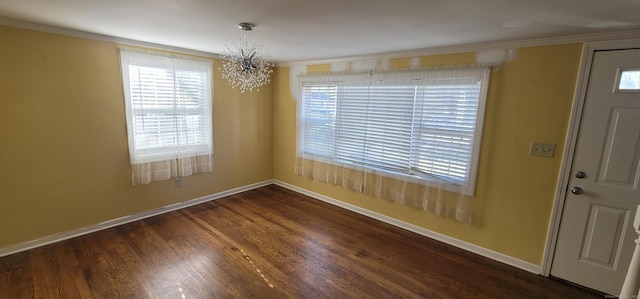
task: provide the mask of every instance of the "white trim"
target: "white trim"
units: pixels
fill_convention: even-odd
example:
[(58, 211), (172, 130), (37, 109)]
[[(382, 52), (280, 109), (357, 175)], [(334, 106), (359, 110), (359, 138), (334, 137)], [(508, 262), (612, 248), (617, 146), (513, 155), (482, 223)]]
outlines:
[(110, 220), (104, 222), (89, 226), (64, 232), (58, 233), (34, 240), (2, 248), (0, 248), (0, 257), (1, 257), (39, 247), (102, 230), (128, 223), (177, 210), (185, 208), (202, 203), (218, 199), (235, 194), (247, 191), (261, 187), (273, 184), (273, 179), (243, 186), (228, 190), (178, 203), (143, 212)]
[(541, 275), (548, 276), (550, 275), (560, 224), (568, 183), (571, 176), (571, 171), (576, 143), (584, 104), (587, 90), (587, 85), (593, 57), (595, 52), (601, 50), (610, 50), (632, 48), (640, 48), (640, 39), (629, 39), (627, 40), (603, 41), (586, 43), (583, 48), (582, 57), (573, 102), (560, 169), (554, 200), (541, 269)]
[(628, 39), (640, 37), (640, 30), (623, 31), (586, 34), (555, 37), (535, 39), (479, 43), (448, 46), (427, 48), (361, 56), (357, 56), (326, 59), (286, 62), (277, 63), (278, 67), (335, 63), (333, 62), (379, 59), (386, 59), (412, 57), (446, 54), (487, 51), (503, 49), (509, 49), (540, 46), (556, 45), (574, 43), (580, 43)]
[[(375, 60), (445, 54), (486, 51), (493, 50), (563, 44), (630, 39), (640, 37), (640, 30), (629, 30), (627, 31), (620, 31), (563, 36), (546, 38), (466, 44), (418, 49), (359, 56), (344, 57), (301, 61), (279, 62), (276, 66), (280, 67), (332, 63), (343, 61), (364, 60)], [(119, 44), (151, 48), (213, 58), (220, 58), (220, 54), (184, 48), (141, 41), (94, 33), (78, 30), (3, 17), (0, 17), (0, 25), (82, 38), (101, 41), (111, 42)]]
[(576, 85), (568, 129), (565, 138), (565, 144), (561, 160), (560, 172), (556, 186), (555, 197), (550, 220), (549, 225), (541, 270), (542, 276), (549, 276), (559, 230), (561, 216), (564, 205), (564, 199), (566, 195), (566, 187), (570, 178), (570, 172), (575, 145), (581, 116), (581, 112), (584, 104), (584, 94), (586, 91), (586, 84), (588, 77), (593, 52), (588, 50), (588, 44), (583, 46), (582, 56), (578, 76), (578, 81)]
[(274, 184), (311, 197), (354, 212), (439, 241), (526, 271), (536, 274), (540, 274), (540, 266), (521, 260), (466, 242), (411, 224), (346, 203), (278, 180), (268, 180), (232, 189), (155, 209), (107, 221), (93, 225), (73, 230), (50, 235), (42, 238), (6, 247), (0, 249), (0, 257), (24, 251), (73, 238), (113, 227), (140, 220), (210, 201), (269, 185)]
[(60, 27), (13, 19), (10, 18), (0, 17), (0, 25), (49, 33), (94, 40), (115, 43), (121, 45), (149, 48), (198, 56), (210, 58), (220, 58), (219, 54), (173, 46), (159, 44), (123, 38), (95, 33)]
[(338, 200), (324, 195), (313, 192), (279, 180), (274, 180), (274, 184), (328, 203), (357, 213), (398, 227), (427, 237), (488, 258), (520, 269), (535, 274), (540, 274), (540, 266), (497, 252), (469, 243), (414, 225), (409, 223), (356, 206)]

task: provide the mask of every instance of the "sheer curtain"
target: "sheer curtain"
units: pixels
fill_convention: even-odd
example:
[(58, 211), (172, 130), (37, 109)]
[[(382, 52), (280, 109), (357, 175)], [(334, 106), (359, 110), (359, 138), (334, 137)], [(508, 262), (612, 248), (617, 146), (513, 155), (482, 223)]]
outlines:
[(295, 170), (297, 174), (311, 179), (336, 185), (372, 196), (391, 200), (463, 222), (471, 222), (480, 141), (489, 72), (487, 66), (454, 66), (405, 71), (300, 75), (298, 110), (298, 154)]
[(202, 156), (198, 156), (153, 162), (136, 164), (132, 165), (132, 185), (148, 184), (154, 181), (168, 180), (173, 177), (184, 177), (199, 173), (209, 172), (213, 172), (213, 160), (211, 155), (206, 155)]
[(127, 49), (121, 49), (121, 57), (130, 162), (132, 166), (132, 185), (147, 184), (153, 181), (166, 180), (172, 177), (181, 177), (203, 172), (211, 172), (213, 167), (212, 159), (213, 149), (212, 124), (212, 61), (183, 56), (170, 55), (147, 51)]

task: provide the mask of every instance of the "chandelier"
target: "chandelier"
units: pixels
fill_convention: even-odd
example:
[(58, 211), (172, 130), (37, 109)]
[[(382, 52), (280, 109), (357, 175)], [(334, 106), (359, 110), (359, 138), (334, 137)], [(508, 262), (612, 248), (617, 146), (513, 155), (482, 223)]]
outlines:
[(270, 78), (273, 71), (273, 64), (269, 62), (269, 58), (268, 54), (264, 52), (258, 44), (249, 42), (245, 33), (254, 29), (255, 25), (250, 23), (240, 23), (239, 28), (243, 30), (243, 34), (239, 42), (226, 45), (227, 51), (220, 55), (223, 61), (221, 70), (223, 79), (226, 79), (233, 89), (238, 87), (242, 93), (255, 90), (259, 92), (259, 87), (270, 82)]

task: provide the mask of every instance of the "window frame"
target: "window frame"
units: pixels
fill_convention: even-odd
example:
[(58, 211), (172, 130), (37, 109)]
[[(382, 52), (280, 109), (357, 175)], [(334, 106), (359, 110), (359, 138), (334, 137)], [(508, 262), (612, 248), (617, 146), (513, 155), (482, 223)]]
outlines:
[[(473, 132), (473, 141), (469, 155), (468, 175), (462, 184), (441, 178), (428, 173), (421, 172), (409, 167), (408, 172), (387, 169), (377, 166), (368, 165), (364, 166), (358, 163), (335, 159), (335, 155), (331, 157), (322, 157), (312, 154), (303, 152), (305, 123), (303, 112), (305, 108), (305, 85), (312, 84), (319, 85), (343, 81), (345, 76), (372, 76), (374, 72), (351, 74), (321, 74), (317, 75), (311, 74), (301, 75), (299, 79), (300, 84), (297, 117), (298, 123), (296, 149), (297, 156), (303, 158), (356, 170), (364, 170), (365, 172), (447, 190), (469, 196), (473, 196), (475, 192), (484, 120), (491, 68), (484, 66), (459, 66), (451, 69), (481, 68), (482, 76), (479, 82), (479, 89), (475, 125)], [(432, 69), (423, 69), (411, 71), (401, 71), (407, 73), (416, 72), (443, 71), (442, 67)], [(414, 160), (413, 153), (415, 146), (414, 141), (410, 139), (409, 154)], [(336, 115), (340, 113), (337, 109), (340, 99), (336, 95)], [(382, 72), (392, 75), (395, 71)], [(417, 111), (414, 109), (414, 117)], [(420, 84), (424, 86), (429, 84)]]
[[(213, 154), (213, 62), (209, 60), (147, 51), (141, 51), (120, 48), (120, 57), (123, 85), (127, 133), (130, 163), (132, 165)], [(158, 105), (153, 108), (145, 107), (143, 112), (135, 107), (132, 94), (133, 82), (131, 76), (130, 66), (142, 68), (149, 68), (171, 72), (173, 89), (172, 97), (166, 105)], [(136, 117), (142, 115), (157, 118), (156, 123), (164, 123), (161, 119), (173, 119), (173, 125), (159, 125), (155, 133), (163, 131), (173, 134), (173, 145), (167, 145), (151, 148), (144, 148), (138, 145), (136, 127)], [(179, 96), (180, 92), (185, 90), (178, 86), (188, 83), (189, 79), (180, 80), (175, 77), (196, 74), (202, 85), (197, 100), (186, 103), (184, 96)], [(180, 140), (184, 140), (190, 136), (190, 130), (183, 130), (194, 116), (201, 119), (196, 121), (198, 129), (196, 135), (203, 141), (195, 143), (180, 144)], [(160, 94), (158, 86), (144, 85)], [(182, 125), (177, 125), (178, 121)]]

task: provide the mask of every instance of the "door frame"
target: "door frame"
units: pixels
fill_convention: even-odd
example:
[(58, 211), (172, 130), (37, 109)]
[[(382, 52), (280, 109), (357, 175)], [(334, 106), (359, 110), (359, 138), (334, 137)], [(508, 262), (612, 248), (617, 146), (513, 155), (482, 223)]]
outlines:
[(560, 168), (552, 210), (544, 253), (541, 268), (541, 275), (545, 276), (549, 276), (551, 271), (560, 225), (563, 210), (566, 198), (569, 180), (571, 176), (571, 171), (575, 150), (587, 89), (588, 80), (590, 76), (593, 57), (596, 51), (605, 50), (612, 50), (636, 48), (640, 48), (640, 39), (629, 39), (627, 40), (617, 40), (611, 41), (589, 42), (583, 45), (582, 53), (571, 112), (567, 130)]

